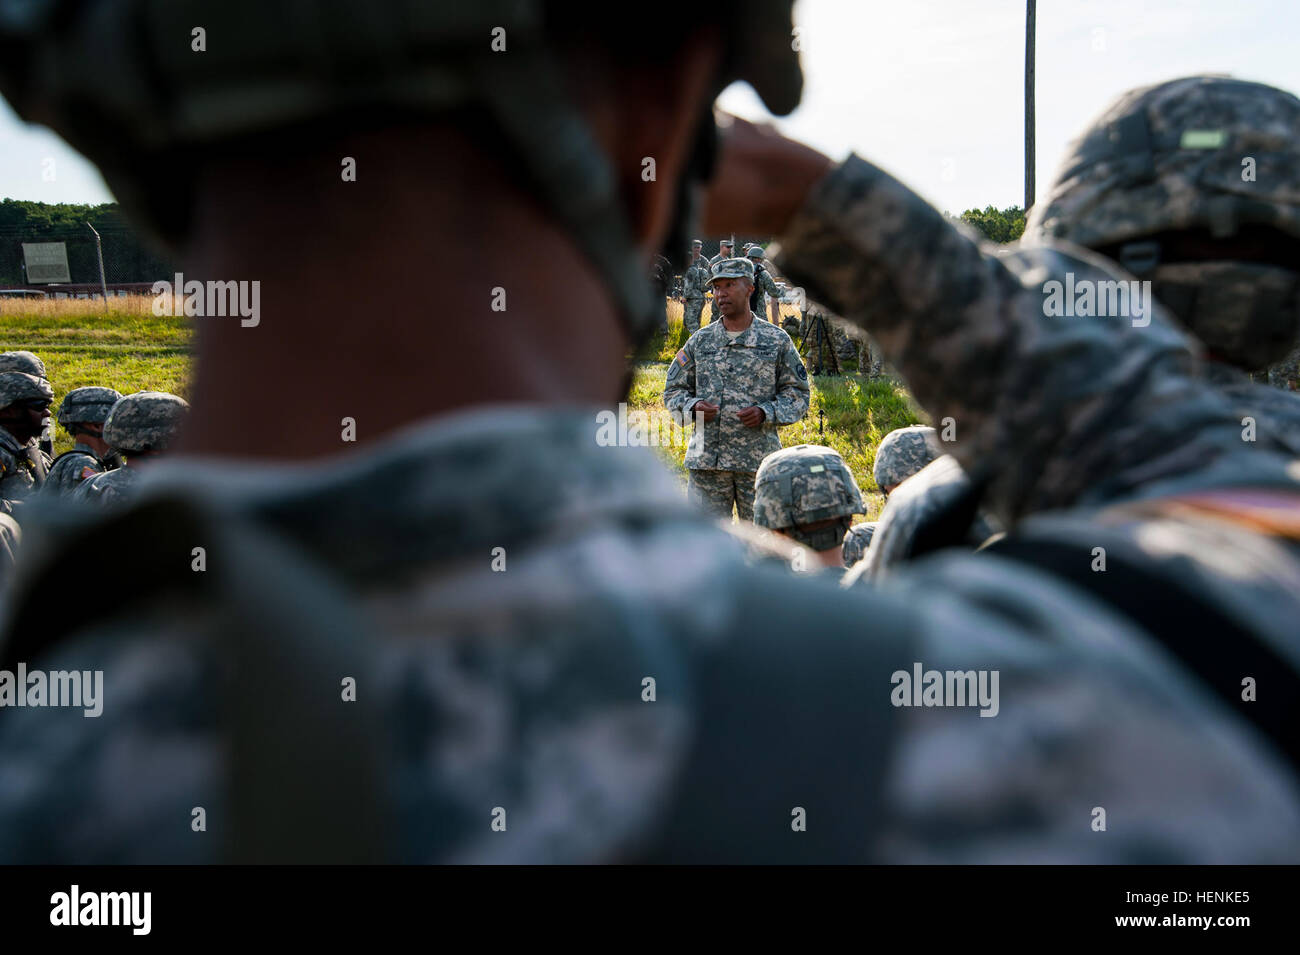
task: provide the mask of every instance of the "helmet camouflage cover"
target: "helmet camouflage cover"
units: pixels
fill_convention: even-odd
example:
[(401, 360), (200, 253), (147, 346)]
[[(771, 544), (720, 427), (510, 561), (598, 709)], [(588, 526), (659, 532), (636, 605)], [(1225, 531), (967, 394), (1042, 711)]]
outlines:
[(919, 471), (940, 455), (935, 428), (919, 425), (897, 429), (889, 433), (878, 446), (873, 467), (873, 475), (877, 486), (883, 489), (897, 485)]
[(829, 447), (803, 444), (773, 452), (764, 458), (755, 477), (754, 522), (760, 526), (776, 530), (864, 513), (865, 507), (856, 481), (840, 454)]
[(175, 395), (159, 392), (138, 392), (122, 398), (114, 405), (104, 425), (103, 438), (111, 448), (128, 454), (135, 453), (165, 451), (175, 440), (190, 406), (185, 400)]
[(41, 378), (47, 378), (47, 373), (43, 361), (32, 352), (19, 350), (0, 353), (0, 373), (7, 372), (21, 372)]
[[(1295, 245), (1278, 251), (1278, 261), (1232, 259), (1233, 240), (1244, 230), (1264, 228), (1300, 241), (1300, 98), (1264, 84), (1212, 76), (1193, 76), (1130, 91), (1119, 98), (1072, 146), (1045, 198), (1031, 209), (1025, 229), (1026, 241), (1061, 239), (1106, 252), (1137, 277), (1152, 279), (1154, 295), (1220, 359), (1251, 370), (1283, 357), (1300, 332), (1300, 280), (1295, 262)], [(1211, 259), (1191, 258), (1169, 247), (1168, 236), (1179, 233), (1203, 235), (1225, 251)]]
[(43, 399), (48, 402), (53, 399), (53, 389), (45, 378), (18, 371), (0, 372), (0, 408), (5, 408), (18, 402), (33, 399)]
[(123, 396), (117, 391), (106, 387), (87, 386), (69, 391), (60, 406), (57, 417), (58, 422), (66, 428), (75, 423), (104, 423), (114, 406)]
[(860, 561), (865, 556), (875, 532), (878, 522), (868, 522), (852, 526), (844, 537), (842, 546), (844, 567), (851, 567)]

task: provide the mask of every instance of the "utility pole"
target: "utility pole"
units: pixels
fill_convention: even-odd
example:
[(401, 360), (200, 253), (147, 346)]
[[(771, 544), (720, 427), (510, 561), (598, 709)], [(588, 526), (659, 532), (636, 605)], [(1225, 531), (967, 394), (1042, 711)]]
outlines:
[(100, 235), (88, 221), (87, 225), (95, 236), (97, 250), (99, 270), (101, 280), (101, 284), (106, 310), (108, 306), (108, 300), (104, 264), (102, 252), (102, 245)]
[(1036, 0), (1027, 0), (1025, 59), (1025, 92), (1024, 99), (1025, 121), (1025, 191), (1024, 210), (1027, 215), (1035, 200), (1035, 36)]

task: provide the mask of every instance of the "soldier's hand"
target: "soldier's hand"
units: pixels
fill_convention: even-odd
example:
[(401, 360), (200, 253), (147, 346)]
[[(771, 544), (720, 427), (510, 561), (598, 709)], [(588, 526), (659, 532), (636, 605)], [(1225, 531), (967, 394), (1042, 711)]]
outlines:
[(708, 422), (713, 420), (718, 416), (720, 409), (718, 405), (705, 401), (699, 401), (693, 407), (692, 414), (701, 417), (703, 421)]
[(834, 165), (830, 159), (813, 149), (783, 136), (770, 126), (759, 126), (729, 114), (718, 113), (721, 138), (719, 158), (705, 196), (703, 230), (711, 235), (731, 232), (776, 235), (781, 234), (802, 204), (813, 185), (828, 173)]
[(751, 406), (738, 411), (737, 415), (743, 425), (747, 427), (752, 428), (760, 426), (765, 419), (765, 413), (763, 409), (757, 406)]

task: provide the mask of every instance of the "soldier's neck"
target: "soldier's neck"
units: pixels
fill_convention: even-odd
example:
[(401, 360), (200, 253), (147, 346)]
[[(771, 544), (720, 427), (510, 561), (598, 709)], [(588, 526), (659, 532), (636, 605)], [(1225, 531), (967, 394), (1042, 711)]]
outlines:
[(482, 404), (610, 405), (622, 395), (626, 340), (609, 295), (582, 253), (499, 167), (464, 143), (442, 140), (419, 153), (429, 163), (411, 164), (409, 153), (385, 151), (383, 139), (356, 144), (357, 181), (341, 182), (336, 164), (313, 162), (325, 170), (305, 179), (297, 164), (282, 169), (257, 156), (243, 169), (233, 163), (209, 183), (189, 266), (201, 280), (261, 280), (259, 324), (244, 328), (238, 318), (200, 318), (192, 415), (180, 450), (189, 453), (282, 459), (310, 458), (346, 452), (415, 422)]
[(722, 322), (724, 328), (728, 331), (741, 331), (748, 328), (752, 325), (754, 318), (753, 313), (747, 310), (742, 316), (734, 319), (723, 316)]

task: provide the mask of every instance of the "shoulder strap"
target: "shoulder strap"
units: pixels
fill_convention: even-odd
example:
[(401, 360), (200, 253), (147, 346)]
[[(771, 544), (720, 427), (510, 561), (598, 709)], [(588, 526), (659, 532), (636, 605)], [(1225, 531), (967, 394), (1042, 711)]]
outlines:
[[(155, 610), (162, 600), (212, 614), (214, 633), (231, 662), (221, 696), (227, 704), (223, 720), (230, 741), (229, 772), (231, 816), (225, 848), (228, 862), (374, 862), (383, 856), (379, 701), (368, 678), (363, 625), (339, 594), (344, 588), (281, 543), (233, 517), (217, 518), (180, 499), (157, 498), (67, 533), (53, 558), (27, 570), (25, 585), (16, 588), (0, 651), (4, 666), (37, 659), (87, 626)], [(111, 553), (115, 556), (102, 573), (82, 578), (82, 600), (50, 622), (44, 609), (58, 601), (62, 567), (75, 565), (82, 553)], [(351, 676), (357, 680), (357, 702), (342, 702), (342, 679)], [(191, 570), (195, 546), (205, 547), (208, 570)]]

